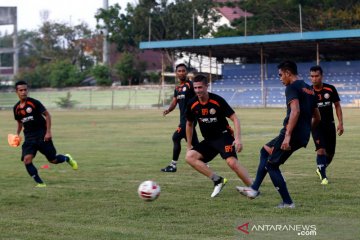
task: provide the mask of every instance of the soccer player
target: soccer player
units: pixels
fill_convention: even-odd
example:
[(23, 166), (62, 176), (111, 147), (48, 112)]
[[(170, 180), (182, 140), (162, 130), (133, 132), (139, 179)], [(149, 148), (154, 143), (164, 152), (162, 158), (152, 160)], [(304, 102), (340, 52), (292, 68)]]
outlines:
[[(185, 64), (181, 63), (176, 66), (176, 76), (180, 83), (175, 87), (173, 98), (168, 108), (163, 112), (163, 116), (165, 116), (175, 109), (178, 103), (180, 112), (180, 122), (172, 137), (173, 145), (173, 151), (172, 160), (169, 165), (160, 171), (167, 172), (177, 172), (177, 162), (179, 158), (181, 151), (181, 140), (184, 139), (186, 140), (186, 118), (185, 113), (187, 104), (191, 98), (193, 98), (195, 95), (193, 87), (193, 83), (189, 80), (187, 80), (187, 69)], [(192, 140), (194, 143), (198, 143), (197, 135), (195, 130), (194, 132)]]
[(320, 119), (320, 114), (317, 108), (315, 96), (313, 89), (302, 80), (298, 80), (297, 75), (297, 65), (291, 61), (284, 61), (278, 65), (278, 71), (281, 82), (286, 86), (285, 92), (287, 108), (287, 113), (283, 123), (283, 127), (277, 137), (264, 145), (260, 151), (260, 160), (255, 181), (250, 187), (236, 187), (241, 194), (253, 199), (259, 195), (259, 189), (262, 182), (268, 172), (275, 187), (278, 191), (283, 201), (276, 207), (281, 208), (296, 208), (290, 196), (284, 179), (279, 168), (296, 150), (307, 146), (310, 136), (311, 129), (319, 123)]
[[(190, 101), (188, 105), (186, 114), (187, 118), (186, 132), (187, 138), (187, 152), (186, 157), (187, 163), (199, 172), (212, 180), (214, 184), (214, 189), (210, 197), (216, 197), (220, 192), (227, 182), (227, 179), (220, 176), (214, 172), (205, 164), (214, 158), (219, 153), (228, 165), (247, 186), (252, 185), (252, 181), (247, 171), (238, 161), (236, 152), (240, 152), (243, 147), (241, 136), (240, 122), (235, 112), (223, 98), (215, 94), (208, 92), (208, 82), (206, 77), (202, 75), (197, 75), (194, 79), (194, 89), (197, 96)], [(193, 142), (192, 138), (194, 131), (194, 121), (198, 122), (204, 140), (199, 143)], [(234, 132), (226, 119), (228, 118), (234, 123)]]
[[(316, 158), (317, 166), (316, 172), (320, 179), (322, 185), (328, 185), (328, 179), (326, 175), (326, 169), (334, 157), (336, 145), (336, 132), (340, 137), (344, 131), (342, 110), (338, 93), (334, 86), (323, 82), (323, 69), (319, 66), (314, 66), (310, 68), (310, 77), (315, 94), (317, 98), (317, 103), (321, 116), (321, 120), (319, 124), (312, 132), (313, 139), (315, 144), (317, 154)], [(334, 104), (338, 122), (337, 129), (335, 126), (333, 112), (333, 104)]]
[(57, 164), (67, 162), (74, 170), (78, 170), (78, 164), (69, 154), (63, 155), (57, 153), (52, 141), (51, 122), (51, 118), (50, 114), (46, 109), (41, 102), (35, 99), (28, 97), (28, 84), (24, 81), (18, 81), (15, 85), (16, 93), (19, 99), (19, 100), (14, 106), (13, 110), (15, 119), (17, 122), (17, 135), (19, 135), (23, 129), (25, 140), (22, 146), (22, 154), (21, 159), (25, 165), (26, 170), (33, 179), (37, 183), (35, 187), (40, 187), (38, 188), (46, 187), (46, 185), (40, 177), (36, 168), (33, 164), (33, 160), (36, 155), (37, 151), (41, 152), (47, 159), (50, 163)]

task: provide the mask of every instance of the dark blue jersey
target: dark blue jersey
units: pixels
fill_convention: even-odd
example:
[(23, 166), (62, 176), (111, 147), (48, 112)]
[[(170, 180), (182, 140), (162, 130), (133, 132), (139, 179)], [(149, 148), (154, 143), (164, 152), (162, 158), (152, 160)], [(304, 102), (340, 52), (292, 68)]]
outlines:
[(23, 125), (25, 138), (39, 137), (43, 137), (46, 132), (46, 121), (43, 115), (46, 109), (41, 102), (35, 99), (28, 97), (25, 102), (23, 106), (20, 104), (20, 101), (15, 104), (13, 108), (14, 116), (15, 120), (22, 122)]
[(321, 116), (321, 123), (332, 123), (334, 122), (333, 109), (333, 103), (341, 101), (340, 100), (337, 90), (334, 86), (329, 84), (323, 83), (323, 87), (319, 90), (314, 89), (316, 97), (317, 97), (317, 105), (319, 109)]
[(300, 114), (297, 122), (293, 130), (292, 135), (292, 139), (306, 146), (309, 140), (311, 129), (311, 123), (313, 111), (317, 106), (316, 104), (316, 100), (314, 92), (312, 88), (302, 80), (297, 80), (287, 86), (286, 85), (285, 93), (286, 97), (287, 109), (287, 114), (284, 120), (283, 125), (286, 129), (289, 119), (291, 110), (290, 105), (291, 101), (298, 99), (300, 108)]
[(186, 114), (187, 120), (192, 121), (192, 122), (196, 120), (198, 121), (200, 129), (204, 139), (212, 140), (221, 137), (225, 133), (230, 131), (232, 135), (232, 130), (228, 123), (226, 118), (231, 116), (234, 112), (234, 111), (225, 100), (221, 97), (213, 93), (209, 93), (209, 101), (205, 104), (200, 103), (197, 96), (192, 99), (191, 100), (188, 105)]
[(195, 94), (192, 81), (186, 80), (185, 82), (176, 86), (174, 92), (174, 96), (177, 100), (178, 106), (179, 104), (180, 116), (180, 124), (185, 124), (186, 122), (186, 107), (190, 99), (192, 99), (195, 95)]

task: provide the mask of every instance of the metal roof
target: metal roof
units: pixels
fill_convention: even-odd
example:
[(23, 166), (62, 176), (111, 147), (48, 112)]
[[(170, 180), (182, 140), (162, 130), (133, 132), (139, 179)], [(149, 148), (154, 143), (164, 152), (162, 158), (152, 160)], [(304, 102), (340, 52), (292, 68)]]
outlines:
[(152, 49), (181, 51), (191, 53), (208, 56), (211, 49), (211, 56), (215, 57), (219, 60), (226, 58), (236, 58), (240, 57), (245, 58), (249, 61), (254, 61), (259, 62), (261, 47), (263, 50), (263, 54), (268, 60), (294, 57), (298, 59), (303, 59), (307, 60), (316, 58), (317, 47), (319, 47), (319, 52), (322, 59), (335, 60), (347, 59), (346, 60), (360, 59), (360, 29), (355, 29), (351, 30), (319, 31), (315, 32), (291, 33), (250, 36), (225, 37), (217, 38), (192, 39), (149, 42), (140, 42), (140, 49)]

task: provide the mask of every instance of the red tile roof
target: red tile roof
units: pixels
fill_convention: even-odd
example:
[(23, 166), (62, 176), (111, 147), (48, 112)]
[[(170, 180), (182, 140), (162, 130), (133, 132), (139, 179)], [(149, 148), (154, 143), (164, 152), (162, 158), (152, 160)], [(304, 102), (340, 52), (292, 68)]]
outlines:
[[(215, 9), (231, 22), (237, 18), (246, 17), (244, 16), (249, 17), (253, 16), (253, 14), (245, 11), (238, 7), (232, 7), (224, 6), (222, 7), (216, 7)], [(215, 2), (222, 3), (232, 2), (236, 2), (239, 0), (214, 0)]]

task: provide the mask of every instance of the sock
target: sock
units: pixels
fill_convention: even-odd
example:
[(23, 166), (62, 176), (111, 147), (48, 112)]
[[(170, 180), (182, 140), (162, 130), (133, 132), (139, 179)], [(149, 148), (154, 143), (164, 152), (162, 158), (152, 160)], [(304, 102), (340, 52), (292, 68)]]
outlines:
[(213, 182), (217, 182), (222, 178), (220, 176), (215, 173), (213, 173), (212, 177), (211, 175), (211, 179)]
[(257, 172), (255, 181), (253, 183), (251, 187), (255, 190), (258, 191), (259, 188), (261, 184), (267, 173), (266, 165), (267, 159), (268, 161), (269, 154), (263, 147), (260, 152), (260, 161)]
[(293, 203), (293, 202), (289, 194), (286, 184), (285, 179), (284, 179), (278, 166), (273, 166), (273, 165), (268, 163), (267, 165), (266, 165), (271, 179), (273, 183), (273, 184), (281, 196), (282, 199), (284, 203), (289, 204)]
[(177, 163), (177, 160), (172, 160), (170, 164), (171, 166), (176, 167)]
[(329, 155), (325, 155), (326, 157), (326, 168), (329, 164), (330, 166), (331, 161), (332, 162), (334, 155), (330, 155), (329, 157)]
[(34, 163), (29, 163), (31, 164), (26, 164), (25, 166), (28, 173), (34, 180), (35, 182), (39, 183), (43, 183), (42, 179), (39, 177), (38, 172), (36, 168), (33, 164)]
[(173, 150), (173, 158), (171, 158), (177, 161), (179, 157), (181, 150), (181, 142), (178, 140), (174, 140), (173, 138), (173, 145), (174, 143)]
[(326, 164), (327, 160), (326, 155), (317, 155), (316, 162), (317, 160), (317, 166), (319, 170), (322, 177), (322, 178), (326, 178)]
[(57, 155), (56, 156), (56, 163), (54, 164), (57, 164), (62, 163), (66, 161), (67, 163), (69, 160), (69, 158), (68, 157), (64, 155), (59, 154)]

